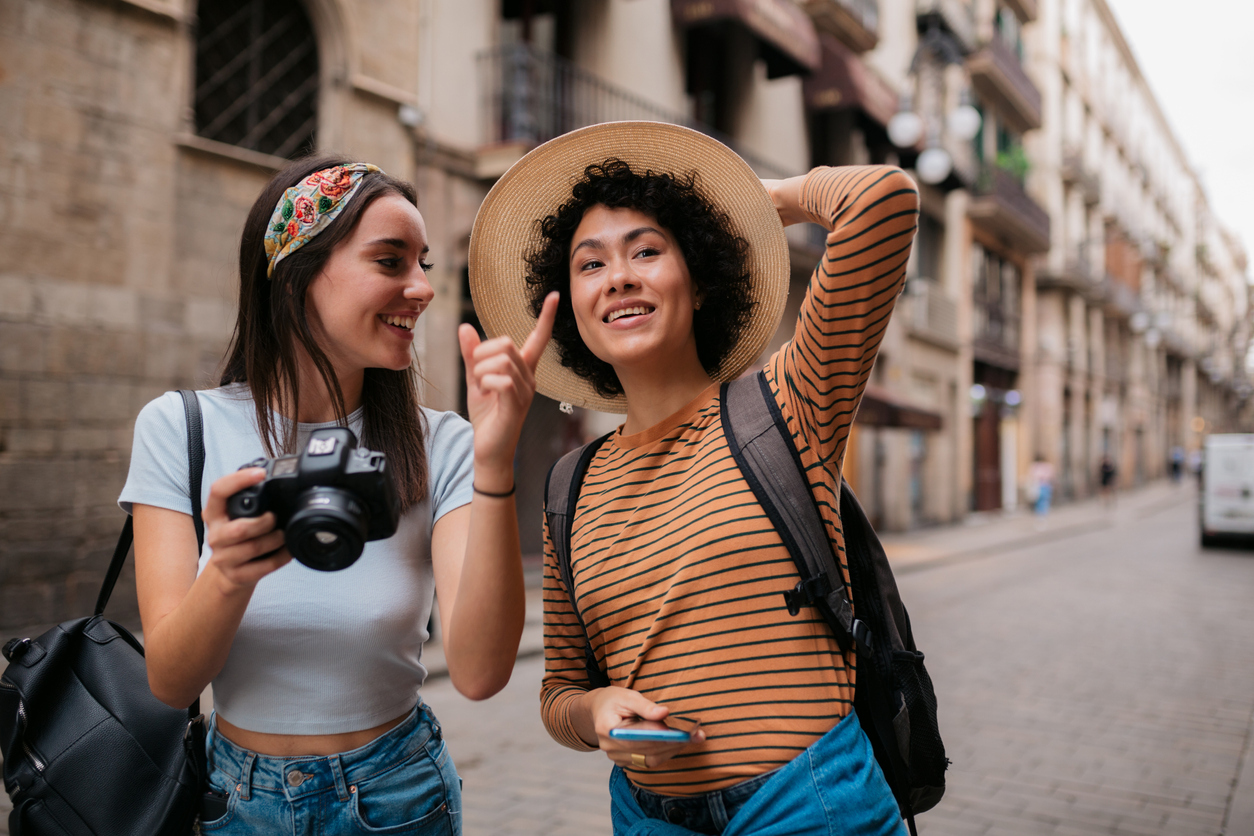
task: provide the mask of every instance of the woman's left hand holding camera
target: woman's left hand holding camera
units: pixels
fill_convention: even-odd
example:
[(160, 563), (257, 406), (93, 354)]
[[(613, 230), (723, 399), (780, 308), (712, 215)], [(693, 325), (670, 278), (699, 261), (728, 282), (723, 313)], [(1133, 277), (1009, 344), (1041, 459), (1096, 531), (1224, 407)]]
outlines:
[(432, 555), (446, 662), (453, 685), (470, 699), (486, 699), (505, 686), (512, 671), (525, 617), (524, 587), (514, 499), (514, 457), (521, 430), (535, 393), (535, 370), (550, 337), (559, 299), (555, 292), (546, 299), (534, 329), (520, 348), (507, 336), (482, 341), (473, 326), (464, 323), (457, 332), (466, 369), (467, 405), (474, 432), (474, 492), (471, 504), (442, 515), (433, 529)]
[(249, 593), (262, 578), (285, 565), (293, 558), (284, 545), (284, 531), (275, 528), (276, 520), (272, 511), (258, 517), (229, 519), (226, 503), (229, 497), (264, 480), (266, 471), (262, 468), (246, 468), (219, 478), (212, 484), (208, 501), (203, 512), (206, 541), (213, 552), (204, 572), (214, 572), (223, 594), (229, 595), (245, 591)]

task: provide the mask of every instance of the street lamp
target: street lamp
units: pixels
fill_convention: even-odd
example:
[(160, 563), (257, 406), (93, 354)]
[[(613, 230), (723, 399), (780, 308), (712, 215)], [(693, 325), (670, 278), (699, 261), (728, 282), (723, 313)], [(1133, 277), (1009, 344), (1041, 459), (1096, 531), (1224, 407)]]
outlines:
[[(944, 182), (953, 170), (953, 157), (941, 145), (940, 126), (934, 123), (928, 131), (927, 147), (918, 156), (915, 167), (920, 181), (932, 185)], [(910, 64), (909, 75), (917, 77), (921, 57), (928, 52), (938, 55), (942, 65), (962, 64), (964, 60), (961, 46), (953, 36), (944, 31), (934, 21), (920, 42)], [(890, 120), (887, 126), (888, 136), (895, 146), (905, 149), (915, 147), (923, 136), (925, 127), (924, 119), (913, 110), (913, 96), (905, 95), (901, 97), (899, 110)], [(964, 89), (959, 105), (944, 117), (945, 131), (959, 142), (969, 142), (977, 136), (982, 126), (982, 116), (973, 105), (969, 91)]]

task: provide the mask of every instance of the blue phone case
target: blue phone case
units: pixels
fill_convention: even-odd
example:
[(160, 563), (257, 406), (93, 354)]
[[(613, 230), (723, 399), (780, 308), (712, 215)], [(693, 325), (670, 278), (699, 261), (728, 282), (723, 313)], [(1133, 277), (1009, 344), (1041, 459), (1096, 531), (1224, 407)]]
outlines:
[(610, 738), (629, 741), (683, 742), (690, 740), (690, 732), (674, 729), (659, 730), (655, 729), (625, 728), (616, 728), (609, 731)]

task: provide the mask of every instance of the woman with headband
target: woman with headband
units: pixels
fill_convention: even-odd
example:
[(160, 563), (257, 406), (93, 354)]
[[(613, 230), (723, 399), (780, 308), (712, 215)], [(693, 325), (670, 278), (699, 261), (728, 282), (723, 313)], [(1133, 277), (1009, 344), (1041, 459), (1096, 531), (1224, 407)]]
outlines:
[[(729, 149), (703, 134), (673, 125), (631, 121), (580, 129), (534, 149), (499, 180), (481, 206), (471, 241), (471, 286), (477, 311), (489, 333), (527, 334), (553, 290), (562, 293), (550, 348), (537, 369), (538, 391), (564, 402), (627, 416), (589, 461), (569, 528), (569, 574), (559, 566), (553, 543), (561, 529), (547, 526), (544, 601), (546, 669), (541, 692), (541, 717), (554, 739), (576, 750), (600, 749), (614, 762), (610, 790), (615, 835), (670, 834), (885, 836), (905, 832), (900, 812), (853, 710), (856, 662), (812, 606), (789, 612), (780, 594), (800, 583), (796, 565), (730, 453), (723, 426), (720, 385), (764, 362), (764, 382), (787, 425), (835, 553), (844, 552), (839, 506), (841, 465), (856, 410), (903, 281), (919, 210), (917, 189), (901, 169), (882, 166), (821, 169), (783, 181), (762, 181)], [(827, 230), (825, 253), (808, 284), (790, 342), (761, 360), (782, 313), (792, 271), (783, 225), (817, 223)], [(679, 741), (640, 740), (673, 731), (688, 733)]]
[[(130, 473), (119, 503), (134, 516), (137, 583), (150, 685), (156, 697), (173, 706), (188, 707), (212, 681), (216, 709), (208, 741), (210, 794), (200, 826), (204, 833), (243, 834), (460, 833), (461, 787), (435, 718), (418, 694), (426, 673), (420, 656), (436, 591), (449, 676), (461, 694), (485, 700), (509, 680), (524, 619), (523, 582), (513, 495), (513, 453), (534, 391), (533, 369), (549, 336), (556, 298), (547, 303), (533, 334), (518, 348), (507, 338), (481, 342), (470, 325), (460, 331), (471, 421), (419, 406), (412, 349), (415, 325), (434, 295), (427, 278), (429, 243), (413, 187), (368, 164), (321, 157), (296, 162), (270, 180), (245, 221), (241, 243), (239, 316), (219, 388), (198, 393), (203, 415), (205, 545), (198, 556), (188, 487), (187, 434), (182, 399), (171, 392), (147, 404), (137, 419)], [(360, 559), (340, 571), (319, 571), (292, 560), (273, 513), (230, 519), (227, 498), (264, 480), (266, 472), (245, 462), (302, 451), (315, 429), (348, 426), (368, 449), (385, 454), (402, 508), (394, 536), (366, 543)]]

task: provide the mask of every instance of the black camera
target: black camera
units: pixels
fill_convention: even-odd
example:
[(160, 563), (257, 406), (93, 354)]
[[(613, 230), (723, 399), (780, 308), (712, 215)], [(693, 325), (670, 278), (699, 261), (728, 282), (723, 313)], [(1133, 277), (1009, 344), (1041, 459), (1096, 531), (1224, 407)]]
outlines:
[(243, 466), (266, 468), (266, 479), (231, 496), (226, 503), (229, 518), (256, 517), (269, 511), (275, 514), (278, 528), (286, 530), (286, 545), (294, 558), (314, 570), (331, 571), (347, 568), (359, 558), (366, 541), (385, 539), (397, 531), (401, 504), (384, 454), (357, 447), (357, 439), (351, 430), (340, 427), (314, 430), (300, 454), (257, 460)]

